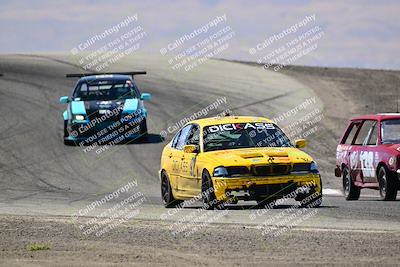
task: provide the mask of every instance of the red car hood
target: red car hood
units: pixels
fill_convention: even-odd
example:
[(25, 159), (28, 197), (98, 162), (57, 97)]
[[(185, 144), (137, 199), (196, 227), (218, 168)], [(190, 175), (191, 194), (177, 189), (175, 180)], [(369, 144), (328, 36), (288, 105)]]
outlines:
[(388, 150), (392, 150), (395, 153), (400, 153), (400, 144), (383, 144), (384, 147), (390, 149)]

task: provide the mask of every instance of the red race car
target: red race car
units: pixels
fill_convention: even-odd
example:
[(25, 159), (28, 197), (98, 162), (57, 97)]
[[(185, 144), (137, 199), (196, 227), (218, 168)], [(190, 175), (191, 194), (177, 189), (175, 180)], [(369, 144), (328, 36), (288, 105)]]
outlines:
[(337, 148), (336, 161), (335, 176), (343, 178), (343, 188), (346, 200), (355, 200), (359, 199), (361, 188), (379, 189), (380, 195), (382, 200), (396, 200), (397, 193), (400, 183), (399, 179), (400, 175), (400, 113), (382, 114), (359, 116), (351, 120), (343, 135)]

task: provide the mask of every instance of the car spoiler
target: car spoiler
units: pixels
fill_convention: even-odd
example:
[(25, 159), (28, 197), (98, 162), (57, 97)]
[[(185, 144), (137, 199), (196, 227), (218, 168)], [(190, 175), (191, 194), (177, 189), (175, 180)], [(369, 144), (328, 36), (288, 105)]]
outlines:
[(87, 76), (102, 75), (114, 75), (112, 74), (127, 75), (132, 76), (132, 79), (134, 75), (145, 75), (148, 73), (145, 71), (134, 71), (132, 72), (116, 72), (98, 73), (84, 73), (70, 74), (66, 74), (66, 77), (69, 78), (79, 78)]

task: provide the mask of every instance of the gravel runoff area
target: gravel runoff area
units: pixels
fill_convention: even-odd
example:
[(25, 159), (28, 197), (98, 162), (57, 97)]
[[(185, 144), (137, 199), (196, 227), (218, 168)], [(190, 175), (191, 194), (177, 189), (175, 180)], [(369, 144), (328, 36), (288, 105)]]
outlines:
[[(84, 236), (76, 224), (73, 224), (69, 217), (11, 216), (1, 215), (0, 220), (0, 266), (91, 266), (114, 265), (137, 266), (176, 266), (191, 265), (221, 266), (292, 265), (330, 265), (334, 266), (353, 265), (359, 266), (398, 265), (400, 259), (399, 232), (383, 231), (352, 231), (317, 229), (291, 229), (274, 238), (264, 238), (259, 230), (253, 226), (226, 224), (212, 224), (188, 236), (172, 235), (167, 223), (159, 221), (133, 220), (122, 224), (106, 234), (99, 237), (92, 235)], [(30, 251), (32, 244), (48, 245), (48, 250)]]

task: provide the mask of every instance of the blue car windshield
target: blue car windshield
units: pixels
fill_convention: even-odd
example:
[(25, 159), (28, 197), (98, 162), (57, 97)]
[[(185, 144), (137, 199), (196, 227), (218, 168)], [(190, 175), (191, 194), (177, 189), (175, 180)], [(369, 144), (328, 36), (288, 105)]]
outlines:
[(139, 93), (137, 89), (131, 81), (117, 81), (119, 82), (111, 81), (106, 81), (102, 80), (102, 81), (89, 82), (89, 83), (84, 82), (79, 85), (76, 89), (74, 93), (74, 99), (77, 100), (84, 101), (101, 100), (99, 101), (114, 100), (132, 98), (139, 98)]

